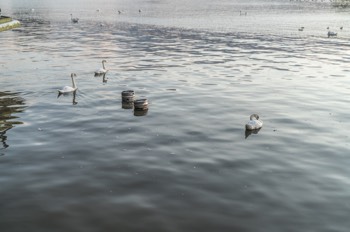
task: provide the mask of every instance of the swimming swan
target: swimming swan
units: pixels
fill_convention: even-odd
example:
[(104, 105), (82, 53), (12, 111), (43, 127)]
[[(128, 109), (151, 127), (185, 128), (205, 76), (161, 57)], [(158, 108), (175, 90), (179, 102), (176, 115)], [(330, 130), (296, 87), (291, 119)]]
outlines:
[(108, 62), (106, 60), (102, 60), (102, 65), (103, 67), (95, 71), (95, 75), (100, 75), (104, 74), (108, 72), (108, 69), (105, 68), (105, 64), (104, 63)]
[(76, 74), (74, 73), (72, 73), (71, 76), (73, 87), (68, 86), (64, 86), (61, 90), (58, 90), (59, 94), (63, 94), (73, 92), (77, 90), (78, 89), (76, 85), (74, 77), (76, 77)]
[(263, 125), (263, 123), (260, 119), (259, 121), (259, 116), (257, 114), (253, 114), (250, 116), (250, 120), (245, 126), (246, 130), (255, 130), (260, 129)]
[(71, 16), (71, 21), (74, 23), (78, 23), (79, 19), (80, 18), (73, 18), (72, 14), (70, 14)]

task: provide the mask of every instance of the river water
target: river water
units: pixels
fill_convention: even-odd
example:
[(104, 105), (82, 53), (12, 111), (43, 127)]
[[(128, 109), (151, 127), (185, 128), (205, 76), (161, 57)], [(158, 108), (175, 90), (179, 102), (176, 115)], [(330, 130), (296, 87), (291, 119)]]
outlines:
[[(0, 232), (167, 231), (222, 231), (311, 232), (348, 231), (350, 227), (350, 158), (349, 119), (350, 33), (349, 10), (334, 8), (326, 1), (240, 0), (203, 1), (195, 0), (156, 0), (46, 1), (1, 0), (2, 13), (22, 21), (22, 28), (0, 33), (0, 205)], [(149, 111), (135, 111), (122, 104), (121, 93), (125, 90), (134, 90), (137, 98), (148, 98)], [(246, 133), (244, 127), (252, 113), (257, 113), (264, 122), (263, 129), (254, 133)], [(77, 93), (58, 97), (57, 90), (71, 84), (70, 73), (76, 73)], [(105, 76), (95, 77), (94, 70), (100, 68), (103, 58), (109, 71)], [(337, 37), (327, 38), (327, 27), (338, 33)], [(71, 23), (70, 14), (79, 18), (79, 23)]]

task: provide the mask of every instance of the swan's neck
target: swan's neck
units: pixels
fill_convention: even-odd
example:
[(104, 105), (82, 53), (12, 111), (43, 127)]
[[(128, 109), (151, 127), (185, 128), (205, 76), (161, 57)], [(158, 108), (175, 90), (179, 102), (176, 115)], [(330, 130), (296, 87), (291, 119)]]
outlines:
[(104, 63), (106, 62), (102, 62), (103, 69), (105, 69), (105, 64)]
[(250, 116), (250, 120), (258, 120), (259, 118), (260, 117), (256, 114), (253, 114)]
[(72, 82), (73, 88), (76, 88), (76, 83), (74, 77), (75, 76), (70, 77), (72, 78)]

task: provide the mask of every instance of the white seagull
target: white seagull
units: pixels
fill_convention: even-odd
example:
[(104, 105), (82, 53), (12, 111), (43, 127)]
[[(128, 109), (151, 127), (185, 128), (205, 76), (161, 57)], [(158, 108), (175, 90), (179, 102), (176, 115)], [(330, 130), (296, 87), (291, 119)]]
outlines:
[(255, 130), (260, 129), (263, 125), (263, 123), (260, 119), (259, 121), (259, 116), (257, 114), (253, 114), (250, 116), (250, 120), (245, 126), (246, 130)]
[(106, 60), (102, 60), (102, 68), (99, 68), (99, 69), (95, 71), (95, 75), (100, 75), (104, 74), (108, 72), (108, 69), (105, 68), (105, 64), (107, 61)]
[(77, 90), (78, 89), (76, 84), (75, 81), (74, 77), (76, 77), (76, 74), (74, 73), (71, 74), (72, 83), (73, 87), (68, 86), (64, 86), (61, 90), (58, 90), (59, 94), (63, 94), (73, 92)]

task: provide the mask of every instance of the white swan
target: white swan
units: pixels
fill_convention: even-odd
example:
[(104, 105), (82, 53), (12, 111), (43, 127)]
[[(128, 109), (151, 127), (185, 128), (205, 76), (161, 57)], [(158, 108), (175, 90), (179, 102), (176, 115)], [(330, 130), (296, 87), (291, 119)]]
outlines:
[(260, 129), (263, 125), (263, 123), (260, 119), (259, 121), (259, 116), (257, 114), (253, 114), (250, 116), (250, 120), (245, 126), (246, 130), (255, 130)]
[(73, 18), (72, 14), (70, 14), (71, 16), (71, 21), (74, 23), (78, 23), (79, 19), (80, 18)]
[(104, 63), (108, 62), (106, 60), (102, 60), (102, 68), (99, 69), (95, 71), (95, 75), (100, 75), (104, 74), (108, 72), (108, 69), (105, 68), (105, 64)]
[(76, 77), (76, 74), (74, 73), (71, 74), (72, 83), (73, 87), (68, 86), (64, 86), (61, 90), (58, 90), (59, 94), (63, 94), (73, 92), (77, 90), (78, 89), (76, 84), (75, 81), (74, 77)]

